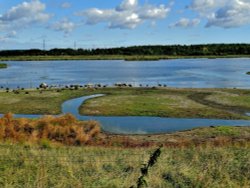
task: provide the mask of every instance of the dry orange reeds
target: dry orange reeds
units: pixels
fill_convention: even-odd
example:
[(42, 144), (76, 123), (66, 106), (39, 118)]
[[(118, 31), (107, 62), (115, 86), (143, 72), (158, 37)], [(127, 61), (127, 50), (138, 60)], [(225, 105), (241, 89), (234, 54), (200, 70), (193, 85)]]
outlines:
[(38, 141), (44, 139), (51, 141), (58, 142), (69, 145), (81, 145), (86, 144), (91, 142), (93, 138), (97, 137), (100, 132), (100, 127), (98, 122), (94, 121), (78, 121), (73, 115), (69, 114), (57, 117), (49, 116), (45, 116), (39, 119), (35, 120), (27, 119), (23, 118), (17, 119), (13, 118), (12, 114), (8, 113), (3, 116), (0, 120), (0, 139), (3, 140), (24, 141), (24, 140), (29, 141)]

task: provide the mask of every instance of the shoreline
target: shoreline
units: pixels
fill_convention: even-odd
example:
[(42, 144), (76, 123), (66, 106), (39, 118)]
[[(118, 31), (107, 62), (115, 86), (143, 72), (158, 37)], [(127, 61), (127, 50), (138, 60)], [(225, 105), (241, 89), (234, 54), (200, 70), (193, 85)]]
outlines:
[(81, 60), (113, 60), (134, 61), (157, 61), (164, 60), (185, 59), (210, 59), (237, 58), (250, 58), (250, 55), (233, 55), (213, 56), (215, 55), (209, 56), (173, 56), (163, 55), (155, 56), (151, 56), (131, 55), (133, 56), (125, 55), (94, 55), (92, 56), (14, 56), (0, 57), (0, 62), (3, 61), (60, 61)]
[[(39, 114), (49, 114), (54, 115), (62, 113), (61, 106), (65, 101), (76, 98), (101, 93), (106, 94), (106, 96), (85, 101), (80, 107), (80, 115), (94, 116), (99, 117), (106, 117), (113, 116), (122, 117), (131, 116), (169, 118), (204, 119), (242, 120), (249, 120), (250, 118), (246, 113), (250, 112), (250, 106), (245, 102), (249, 100), (248, 94), (250, 91), (249, 89), (219, 89), (215, 88), (211, 89), (177, 88), (162, 88), (158, 87), (152, 88), (136, 88), (114, 87), (109, 87), (105, 88), (80, 88), (76, 90), (61, 88), (45, 89), (28, 89), (10, 90), (0, 89), (0, 101), (3, 105), (1, 106), (0, 111), (3, 114), (9, 112), (16, 114)], [(143, 94), (144, 98), (140, 98), (141, 94)], [(32, 97), (33, 101), (30, 101), (30, 97)], [(223, 102), (224, 98), (228, 99)], [(186, 107), (181, 104), (185, 103)], [(42, 102), (47, 100), (47, 103)], [(113, 101), (111, 104), (109, 100)]]

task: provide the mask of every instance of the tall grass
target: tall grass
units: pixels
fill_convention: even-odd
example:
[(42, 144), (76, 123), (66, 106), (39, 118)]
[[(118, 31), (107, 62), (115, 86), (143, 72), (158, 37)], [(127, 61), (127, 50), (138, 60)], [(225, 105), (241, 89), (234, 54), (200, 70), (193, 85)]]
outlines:
[(116, 188), (129, 187), (137, 183), (141, 173), (140, 170), (143, 164), (147, 164), (150, 154), (155, 149), (155, 145), (160, 143), (164, 146), (155, 165), (151, 165), (147, 170), (149, 175), (144, 178), (149, 187), (155, 188), (198, 187), (204, 188), (225, 187), (250, 187), (250, 153), (249, 136), (250, 132), (249, 128), (237, 127), (215, 127), (199, 129), (168, 135), (154, 135), (139, 136), (109, 135), (101, 133), (99, 124), (94, 121), (86, 121), (82, 122), (75, 119), (75, 117), (69, 114), (57, 117), (47, 116), (33, 120), (23, 118), (19, 119), (13, 118), (12, 114), (8, 113), (3, 116), (0, 120), (0, 142), (0, 162), (0, 187), (23, 187), (27, 188), (40, 187), (44, 188), (55, 187), (88, 187)]
[[(31, 145), (21, 145), (4, 143), (0, 145), (0, 187), (23, 187), (27, 188), (40, 187), (46, 188), (52, 187), (69, 188), (73, 187), (86, 188), (98, 187), (103, 188), (126, 188), (136, 184), (137, 180), (140, 175), (140, 167), (147, 162), (150, 155), (156, 148), (138, 148), (134, 149), (109, 147), (58, 147), (54, 146), (46, 149)], [(149, 174), (146, 179), (149, 188), (191, 188), (195, 187), (206, 188), (219, 188), (223, 187), (240, 188), (248, 188), (250, 185), (250, 147), (237, 147), (233, 146), (216, 148), (207, 145), (207, 147), (185, 148), (162, 148), (162, 152), (155, 166), (149, 169)]]

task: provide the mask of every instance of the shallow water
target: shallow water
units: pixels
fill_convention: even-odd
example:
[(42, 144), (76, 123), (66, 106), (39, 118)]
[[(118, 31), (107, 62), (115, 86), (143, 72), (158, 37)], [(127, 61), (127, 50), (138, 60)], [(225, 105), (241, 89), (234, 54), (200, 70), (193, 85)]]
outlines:
[[(216, 126), (220, 125), (235, 126), (250, 126), (250, 121), (242, 120), (227, 120), (205, 119), (197, 119), (175, 118), (146, 117), (137, 116), (129, 117), (112, 117), (90, 116), (81, 116), (78, 110), (80, 106), (85, 100), (97, 97), (104, 96), (101, 94), (95, 95), (82, 97), (74, 99), (67, 101), (62, 104), (62, 111), (65, 115), (65, 113), (72, 113), (77, 119), (82, 120), (96, 120), (100, 122), (103, 130), (108, 132), (122, 134), (146, 134), (167, 133), (187, 130), (198, 127)], [(23, 115), (19, 114), (14, 117), (36, 118), (42, 115)]]
[(235, 87), (240, 88), (250, 88), (250, 76), (245, 73), (250, 70), (250, 58), (243, 58), (239, 59), (181, 59), (171, 60), (130, 62), (117, 60), (87, 61), (28, 61), (21, 62), (11, 61), (6, 63), (10, 66), (6, 69), (0, 69), (0, 86), (13, 88), (20, 87), (32, 88), (36, 87), (43, 82), (50, 84), (62, 85), (71, 84), (81, 84), (94, 83), (107, 84), (111, 85), (118, 82), (123, 82), (132, 84), (136, 86), (140, 84), (153, 86), (159, 84), (165, 84), (171, 87), (210, 88), (231, 88)]

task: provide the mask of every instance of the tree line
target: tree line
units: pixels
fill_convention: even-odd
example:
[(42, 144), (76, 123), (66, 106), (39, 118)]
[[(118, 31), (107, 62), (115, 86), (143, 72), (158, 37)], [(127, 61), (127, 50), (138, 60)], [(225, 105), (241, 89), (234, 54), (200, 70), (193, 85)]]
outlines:
[(26, 50), (4, 50), (0, 51), (0, 56), (6, 57), (11, 56), (56, 56), (67, 55), (71, 56), (86, 55), (140, 55), (155, 55), (155, 56), (159, 55), (180, 56), (212, 56), (235, 55), (250, 55), (250, 44), (202, 44), (200, 45), (160, 45), (138, 46), (125, 47), (109, 48), (83, 49), (82, 48), (76, 49), (66, 48), (68, 49), (63, 49), (57, 48), (49, 50), (32, 49)]

